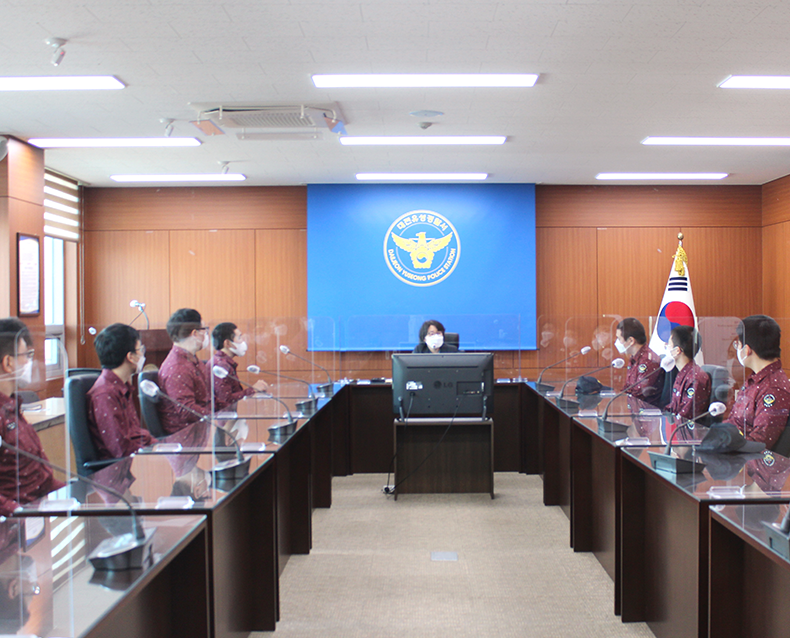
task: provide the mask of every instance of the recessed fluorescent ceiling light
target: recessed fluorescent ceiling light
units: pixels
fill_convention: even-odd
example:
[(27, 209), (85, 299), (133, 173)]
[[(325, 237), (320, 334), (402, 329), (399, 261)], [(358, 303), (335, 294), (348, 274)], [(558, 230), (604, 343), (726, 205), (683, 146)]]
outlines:
[(729, 175), (726, 173), (599, 173), (595, 178), (601, 180), (706, 180), (723, 179)]
[(356, 178), (361, 181), (377, 180), (437, 180), (441, 181), (452, 180), (484, 180), (488, 178), (488, 173), (357, 173)]
[(156, 137), (152, 138), (38, 138), (28, 139), (29, 143), (40, 148), (98, 148), (143, 147), (191, 147), (198, 146), (202, 143), (196, 138), (175, 138)]
[(538, 78), (538, 74), (320, 74), (311, 76), (316, 88), (454, 88), (477, 87), (533, 87)]
[(790, 76), (730, 76), (718, 85), (719, 88), (732, 89), (744, 88), (749, 89), (790, 89)]
[(244, 181), (247, 177), (242, 174), (215, 174), (194, 174), (172, 175), (114, 175), (110, 176), (113, 181), (120, 182), (201, 182), (224, 181)]
[(755, 138), (745, 137), (741, 138), (735, 137), (656, 137), (650, 136), (641, 142), (645, 145), (677, 145), (700, 146), (790, 146), (790, 138)]
[(342, 145), (351, 146), (360, 145), (495, 145), (504, 144), (507, 136), (342, 136), (338, 139)]
[(25, 91), (48, 90), (115, 90), (125, 88), (125, 84), (113, 76), (42, 76), (40, 77), (0, 77), (0, 91)]

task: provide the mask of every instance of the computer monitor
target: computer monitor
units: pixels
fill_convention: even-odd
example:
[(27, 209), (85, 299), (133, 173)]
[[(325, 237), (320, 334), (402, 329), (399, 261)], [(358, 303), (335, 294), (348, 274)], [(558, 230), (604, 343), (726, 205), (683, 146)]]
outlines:
[(404, 418), (422, 416), (489, 416), (493, 411), (494, 366), (492, 353), (411, 354), (393, 354), (392, 359), (393, 399), (393, 412)]

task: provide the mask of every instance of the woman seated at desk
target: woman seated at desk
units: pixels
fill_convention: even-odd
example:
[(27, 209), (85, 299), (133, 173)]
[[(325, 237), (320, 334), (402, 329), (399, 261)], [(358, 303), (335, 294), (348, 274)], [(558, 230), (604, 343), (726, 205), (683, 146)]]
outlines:
[(413, 350), (414, 353), (454, 353), (459, 351), (457, 346), (444, 343), (444, 338), (445, 328), (441, 322), (434, 320), (427, 320), (421, 327), (419, 334), (420, 342)]

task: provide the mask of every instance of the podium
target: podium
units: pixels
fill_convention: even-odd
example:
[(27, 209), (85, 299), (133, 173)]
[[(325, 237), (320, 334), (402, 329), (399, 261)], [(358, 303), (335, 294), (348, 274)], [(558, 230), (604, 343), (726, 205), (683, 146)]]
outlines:
[(418, 493), (488, 493), (494, 498), (493, 453), (493, 420), (476, 417), (442, 417), (438, 418), (411, 418), (406, 421), (394, 420), (394, 437), (396, 458), (395, 471), (396, 499), (399, 494)]

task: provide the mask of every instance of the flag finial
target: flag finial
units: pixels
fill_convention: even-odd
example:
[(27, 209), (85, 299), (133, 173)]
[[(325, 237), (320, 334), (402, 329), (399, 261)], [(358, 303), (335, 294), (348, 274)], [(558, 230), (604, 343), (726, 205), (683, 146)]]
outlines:
[(685, 266), (688, 262), (686, 253), (682, 246), (682, 241), (684, 237), (683, 233), (678, 233), (679, 244), (674, 257), (674, 269), (678, 276), (685, 277)]

